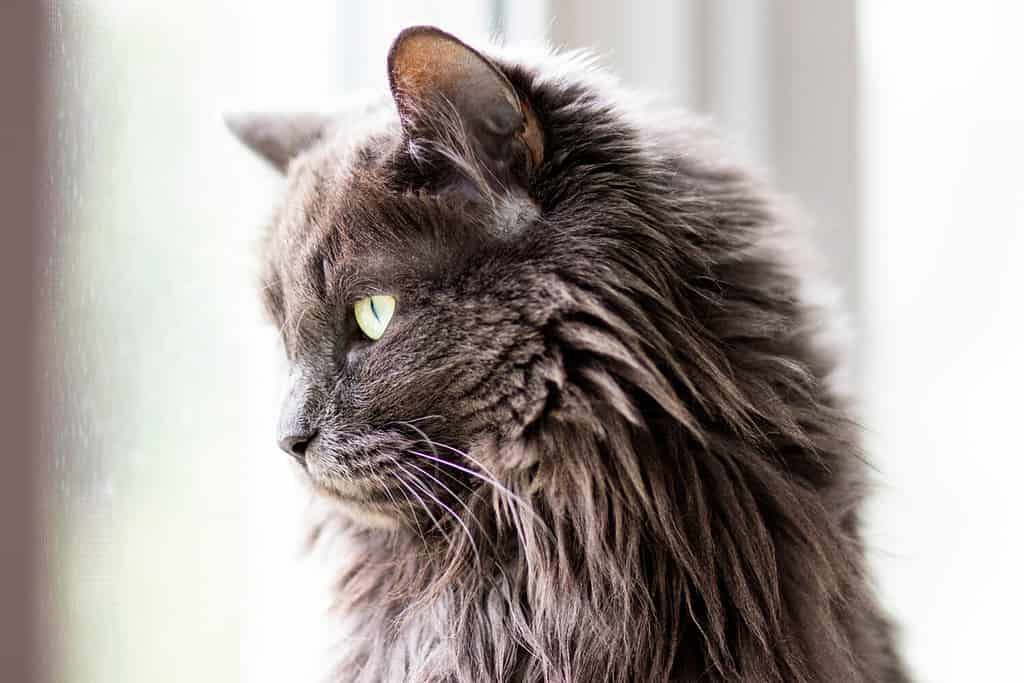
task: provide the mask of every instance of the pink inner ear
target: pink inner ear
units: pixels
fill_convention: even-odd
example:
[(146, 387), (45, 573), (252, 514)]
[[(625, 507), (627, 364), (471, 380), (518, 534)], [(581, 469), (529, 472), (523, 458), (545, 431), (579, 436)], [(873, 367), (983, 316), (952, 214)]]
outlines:
[(433, 27), (415, 27), (404, 30), (396, 39), (388, 56), (389, 75), (393, 92), (400, 110), (404, 113), (423, 107), (433, 98), (442, 96), (457, 104), (465, 95), (474, 94), (480, 97), (500, 97), (511, 103), (519, 105), (512, 86), (496, 67), (485, 57), (453, 36)]
[(431, 107), (453, 106), (469, 131), (484, 139), (478, 140), (495, 153), (500, 147), (518, 143), (525, 146), (530, 165), (535, 168), (543, 158), (543, 138), (536, 118), (526, 102), (522, 100), (504, 74), (490, 60), (456, 38), (434, 27), (413, 27), (403, 31), (393, 43), (388, 58), (389, 76), (393, 95), (405, 128), (411, 132), (421, 127), (421, 117), (432, 114)]
[(464, 78), (471, 77), (473, 69), (472, 59), (480, 60), (468, 48), (445, 35), (422, 32), (418, 32), (395, 41), (392, 54), (391, 73), (393, 84), (401, 93), (420, 98), (437, 91), (447, 91)]

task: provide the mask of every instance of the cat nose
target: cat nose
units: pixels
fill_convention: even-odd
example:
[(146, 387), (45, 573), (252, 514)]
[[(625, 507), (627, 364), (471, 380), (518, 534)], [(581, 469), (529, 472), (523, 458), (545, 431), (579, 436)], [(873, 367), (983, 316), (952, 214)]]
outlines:
[(303, 465), (305, 461), (305, 454), (311, 441), (315, 438), (317, 432), (313, 431), (305, 434), (294, 434), (280, 437), (278, 442), (279, 448), (292, 456)]
[(277, 436), (278, 446), (301, 464), (305, 464), (306, 452), (318, 433), (311, 415), (311, 384), (303, 373), (295, 372), (291, 379), (291, 385), (283, 405), (278, 425)]

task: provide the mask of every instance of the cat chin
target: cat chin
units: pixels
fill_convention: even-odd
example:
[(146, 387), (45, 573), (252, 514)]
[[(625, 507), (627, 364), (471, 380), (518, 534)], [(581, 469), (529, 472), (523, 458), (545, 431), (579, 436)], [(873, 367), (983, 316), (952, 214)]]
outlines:
[(379, 510), (365, 504), (349, 500), (338, 500), (339, 506), (344, 514), (352, 521), (367, 527), (382, 529), (396, 529), (399, 525), (399, 519), (392, 514)]
[(368, 481), (351, 480), (329, 477), (325, 480), (310, 473), (309, 480), (319, 495), (330, 501), (339, 508), (344, 515), (352, 521), (368, 527), (386, 529), (394, 529), (401, 525), (400, 516), (386, 506), (372, 500), (375, 492), (375, 485)]

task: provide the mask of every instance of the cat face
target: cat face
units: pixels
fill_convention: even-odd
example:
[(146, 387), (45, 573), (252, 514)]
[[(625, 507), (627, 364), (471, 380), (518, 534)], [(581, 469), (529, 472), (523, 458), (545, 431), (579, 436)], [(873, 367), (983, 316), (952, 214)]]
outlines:
[(291, 368), (291, 387), (280, 417), (280, 446), (301, 463), (318, 489), (379, 521), (403, 516), (410, 498), (428, 508), (473, 487), (471, 448), (481, 440), (513, 439), (539, 415), (549, 388), (561, 371), (550, 350), (544, 326), (567, 303), (560, 277), (575, 259), (558, 251), (557, 239), (543, 221), (529, 186), (543, 160), (543, 130), (530, 104), (495, 64), (438, 29), (405, 30), (392, 47), (388, 65), (395, 107), (382, 107), (372, 132), (352, 139), (341, 117), (247, 117), (231, 123), (238, 136), (289, 176), (286, 196), (268, 236), (264, 290), (267, 309), (281, 331)]

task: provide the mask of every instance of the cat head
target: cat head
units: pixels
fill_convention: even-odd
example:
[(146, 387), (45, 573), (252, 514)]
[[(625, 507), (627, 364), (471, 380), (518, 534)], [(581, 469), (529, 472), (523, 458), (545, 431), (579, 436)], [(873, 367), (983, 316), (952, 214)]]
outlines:
[(388, 517), (394, 501), (410, 494), (396, 480), (443, 468), (436, 460), (459, 461), (480, 437), (509, 435), (525, 423), (531, 402), (541, 401), (528, 365), (544, 351), (539, 334), (558, 297), (545, 278), (547, 243), (529, 187), (544, 159), (543, 130), (527, 98), (494, 62), (438, 28), (418, 27), (404, 30), (393, 43), (387, 62), (392, 100), (333, 115), (249, 115), (229, 117), (228, 125), (243, 142), (288, 177), (286, 194), (267, 237), (264, 291), (267, 310), (280, 329), (291, 367), (291, 387), (280, 417), (279, 445), (303, 465), (317, 488), (358, 508)]
[[(700, 232), (711, 223), (705, 209), (715, 198), (679, 189), (679, 164), (642, 137), (592, 85), (486, 56), (438, 29), (417, 26), (399, 34), (387, 59), (390, 97), (355, 114), (237, 117), (228, 122), (240, 139), (287, 176), (287, 191), (267, 236), (264, 290), (267, 309), (280, 329), (292, 370), (291, 388), (280, 421), (280, 446), (302, 464), (316, 488), (375, 521), (397, 521), (410, 506), (445, 505), (508, 467), (545, 467), (546, 463), (508, 456), (560, 424), (583, 422), (597, 438), (608, 438), (608, 415), (636, 428), (663, 415), (701, 436), (692, 407), (736, 399), (693, 310), (712, 294), (687, 295), (685, 279), (706, 277), (717, 246)], [(761, 210), (717, 177), (743, 227), (758, 219)], [(735, 240), (738, 233), (716, 225), (716, 240)], [(703, 383), (702, 394), (691, 403), (678, 399)]]

